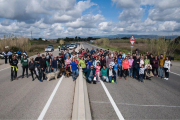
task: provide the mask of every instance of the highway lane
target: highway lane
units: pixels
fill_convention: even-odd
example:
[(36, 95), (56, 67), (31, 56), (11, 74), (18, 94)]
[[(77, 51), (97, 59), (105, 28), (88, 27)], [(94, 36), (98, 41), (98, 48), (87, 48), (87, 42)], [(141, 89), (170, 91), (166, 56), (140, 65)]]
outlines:
[[(180, 119), (180, 76), (173, 74), (170, 73), (170, 79), (167, 81), (163, 79), (155, 77), (150, 81), (151, 80), (145, 80), (145, 83), (139, 83), (137, 80), (129, 78), (128, 79), (127, 81), (123, 79), (119, 79), (117, 80), (117, 84), (109, 83), (105, 83), (106, 86), (115, 102), (119, 109), (125, 119)], [(104, 91), (102, 85), (99, 83), (95, 85), (93, 84), (88, 84), (88, 90), (90, 102), (92, 113), (94, 119), (117, 119), (117, 116), (107, 96)], [(92, 45), (87, 43), (83, 43), (84, 48), (92, 49)]]
[[(38, 119), (38, 118), (52, 93), (60, 78), (57, 80), (48, 81), (40, 82), (36, 79), (35, 81), (32, 81), (31, 77), (29, 74), (29, 78), (23, 78), (25, 79), (20, 78), (17, 80), (12, 81), (14, 82), (10, 82), (10, 69), (6, 64), (7, 69), (2, 70), (3, 68), (0, 69), (0, 111), (1, 109), (0, 115), (0, 119)], [(73, 82), (71, 77), (69, 78), (63, 78), (63, 79), (46, 113), (44, 117), (44, 119), (71, 119), (72, 106), (73, 102), (73, 101), (75, 82)], [(21, 77), (22, 71), (22, 69), (19, 64), (18, 76)], [(53, 52), (54, 55), (58, 55), (59, 51), (58, 52), (57, 50)]]

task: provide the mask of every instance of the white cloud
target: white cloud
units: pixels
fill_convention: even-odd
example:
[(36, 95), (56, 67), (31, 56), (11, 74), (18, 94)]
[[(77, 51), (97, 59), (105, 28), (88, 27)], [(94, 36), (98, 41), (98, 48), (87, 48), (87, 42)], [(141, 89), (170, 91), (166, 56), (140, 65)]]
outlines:
[(123, 8), (136, 8), (140, 6), (140, 4), (141, 0), (112, 0), (113, 4), (116, 4), (117, 7), (122, 9)]

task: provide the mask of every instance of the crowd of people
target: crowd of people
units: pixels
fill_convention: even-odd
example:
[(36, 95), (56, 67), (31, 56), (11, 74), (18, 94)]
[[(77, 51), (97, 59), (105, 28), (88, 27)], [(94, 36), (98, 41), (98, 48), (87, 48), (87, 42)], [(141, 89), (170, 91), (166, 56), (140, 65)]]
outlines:
[[(86, 76), (87, 82), (91, 83), (91, 82), (95, 83), (101, 80), (110, 83), (117, 83), (117, 78), (122, 79), (123, 77), (126, 81), (128, 76), (129, 77), (136, 79), (140, 82), (143, 82), (143, 79), (146, 78), (146, 74), (150, 73), (150, 76), (161, 77), (168, 81), (169, 77), (170, 67), (171, 63), (168, 57), (162, 54), (158, 56), (154, 56), (148, 52), (144, 55), (139, 53), (138, 49), (131, 56), (129, 52), (127, 55), (123, 52), (119, 51), (120, 52), (114, 51), (112, 52), (108, 50), (96, 49), (92, 48), (91, 50), (87, 49), (83, 49), (81, 48), (77, 53), (74, 49), (70, 54), (69, 50), (61, 51), (58, 56), (54, 56), (53, 53), (48, 53), (40, 55), (38, 52), (35, 60), (31, 57), (29, 61), (25, 55), (20, 61), (22, 68), (23, 68), (22, 77), (23, 79), (25, 71), (28, 78), (28, 68), (31, 73), (32, 78), (33, 82), (35, 80), (34, 75), (35, 74), (37, 79), (41, 82), (46, 79), (45, 73), (55, 72), (62, 69), (59, 68), (63, 68), (71, 73), (72, 73), (72, 78), (74, 82), (79, 74), (79, 68), (81, 67), (84, 74)], [(18, 61), (14, 55), (10, 63), (11, 67), (11, 80), (17, 79), (17, 74), (18, 66), (17, 68)], [(165, 77), (163, 76), (165, 72)]]

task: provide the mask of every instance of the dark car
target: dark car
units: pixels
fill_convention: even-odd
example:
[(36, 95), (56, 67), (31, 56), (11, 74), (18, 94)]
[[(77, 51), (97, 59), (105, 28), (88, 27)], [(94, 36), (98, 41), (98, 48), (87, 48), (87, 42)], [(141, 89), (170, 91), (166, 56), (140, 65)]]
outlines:
[(66, 45), (64, 45), (59, 49), (63, 50), (67, 50), (67, 49)]

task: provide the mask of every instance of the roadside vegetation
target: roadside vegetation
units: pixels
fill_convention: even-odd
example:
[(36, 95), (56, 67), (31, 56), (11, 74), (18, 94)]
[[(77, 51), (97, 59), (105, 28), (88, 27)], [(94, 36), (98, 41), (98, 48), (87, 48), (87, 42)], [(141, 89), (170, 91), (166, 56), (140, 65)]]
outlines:
[[(166, 39), (162, 38), (156, 39), (136, 39), (136, 41), (133, 46), (133, 50), (138, 49), (139, 49), (140, 53), (145, 54), (146, 54), (147, 50), (150, 53), (154, 54), (152, 55), (157, 55), (164, 54), (164, 53), (168, 56), (174, 57), (174, 59), (179, 61), (180, 59), (180, 37), (179, 37), (175, 39)], [(131, 45), (129, 39), (130, 38), (122, 39), (110, 39), (110, 40), (106, 38), (103, 38), (95, 40), (95, 45), (96, 45), (103, 48), (112, 50), (113, 51), (123, 51), (127, 54), (129, 52), (131, 52)]]

